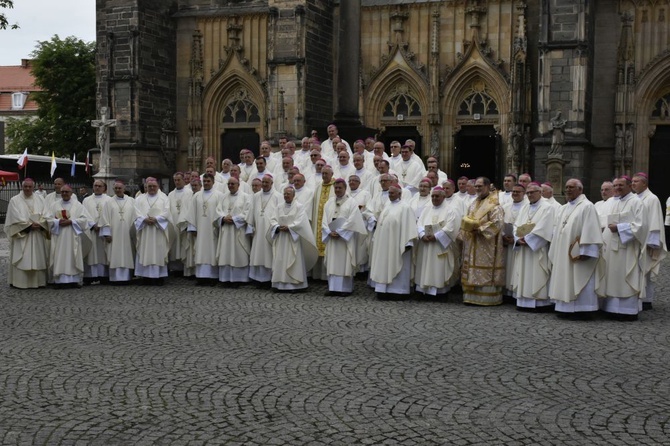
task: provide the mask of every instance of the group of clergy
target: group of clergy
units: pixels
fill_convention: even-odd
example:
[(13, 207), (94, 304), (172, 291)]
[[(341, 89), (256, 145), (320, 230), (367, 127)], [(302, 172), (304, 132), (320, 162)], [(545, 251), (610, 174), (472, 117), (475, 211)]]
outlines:
[(234, 287), (250, 282), (279, 291), (305, 290), (309, 277), (328, 282), (328, 295), (351, 295), (355, 274), (368, 272), (368, 283), (381, 299), (403, 298), (413, 291), (430, 296), (444, 295), (460, 281), (465, 304), (498, 305), (509, 295), (520, 309), (554, 310), (561, 314), (582, 317), (600, 309), (624, 319), (636, 317), (644, 302), (651, 306), (654, 279), (666, 252), (660, 202), (648, 189), (645, 174), (615, 179), (611, 187), (617, 195), (594, 205), (584, 196), (582, 183), (574, 178), (565, 183), (566, 205), (557, 204), (550, 184), (532, 183), (529, 174), (505, 176), (502, 190), (496, 193), (487, 178), (449, 180), (432, 157), (425, 163), (414, 153), (414, 141), (390, 143), (390, 155), (381, 141), (355, 141), (352, 148), (329, 125), (327, 141), (304, 138), (298, 151), (292, 141), (280, 141), (280, 151), (273, 153), (269, 142), (262, 142), (259, 157), (245, 149), (240, 154), (241, 164), (224, 159), (218, 172), (213, 158), (207, 158), (205, 172), (174, 173), (174, 189), (166, 195), (153, 177), (145, 181), (144, 192), (133, 198), (127, 195), (122, 181), (114, 181), (112, 197), (107, 194), (105, 182), (95, 180), (92, 194), (80, 204), (60, 178), (54, 182), (54, 192), (43, 198), (34, 192), (34, 181), (25, 179), (22, 192), (11, 199), (4, 228), (11, 240), (9, 282), (13, 287), (72, 286), (94, 283), (128, 284), (135, 275), (148, 284), (162, 285), (170, 270), (196, 279), (198, 284)]

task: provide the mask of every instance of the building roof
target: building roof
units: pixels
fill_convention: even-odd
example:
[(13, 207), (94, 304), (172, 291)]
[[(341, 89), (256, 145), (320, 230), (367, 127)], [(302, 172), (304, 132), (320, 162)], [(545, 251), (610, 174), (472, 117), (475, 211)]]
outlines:
[(39, 108), (30, 94), (26, 100), (24, 106), (21, 110), (12, 109), (12, 94), (20, 92), (25, 93), (29, 93), (41, 90), (34, 85), (34, 78), (31, 72), (31, 65), (30, 61), (26, 59), (22, 59), (21, 65), (11, 66), (0, 66), (0, 113), (7, 112), (34, 111)]

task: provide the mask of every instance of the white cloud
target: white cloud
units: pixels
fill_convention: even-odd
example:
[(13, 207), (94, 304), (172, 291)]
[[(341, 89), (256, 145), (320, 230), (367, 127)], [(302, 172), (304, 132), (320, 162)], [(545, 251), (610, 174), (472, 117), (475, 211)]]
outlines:
[(10, 24), (17, 23), (21, 29), (14, 30), (8, 29), (0, 32), (0, 65), (20, 65), (21, 59), (30, 58), (30, 54), (35, 50), (38, 41), (50, 40), (56, 33), (62, 38), (73, 36), (88, 42), (95, 41), (95, 0), (14, 0), (14, 9), (4, 9), (0, 11), (6, 14)]

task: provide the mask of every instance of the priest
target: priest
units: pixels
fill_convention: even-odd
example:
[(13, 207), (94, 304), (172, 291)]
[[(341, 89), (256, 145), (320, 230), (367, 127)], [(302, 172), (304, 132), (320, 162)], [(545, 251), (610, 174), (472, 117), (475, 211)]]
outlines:
[(94, 181), (93, 188), (94, 194), (84, 198), (82, 203), (93, 220), (94, 224), (90, 231), (91, 237), (91, 248), (84, 260), (84, 277), (83, 281), (84, 285), (89, 285), (96, 281), (104, 284), (109, 282), (109, 263), (107, 257), (105, 240), (100, 234), (102, 210), (104, 206), (111, 198), (106, 194), (107, 186), (105, 182), (99, 179)]
[(106, 253), (109, 264), (109, 282), (113, 285), (126, 285), (130, 283), (134, 269), (135, 247), (135, 229), (133, 225), (136, 215), (134, 198), (125, 195), (125, 184), (120, 180), (116, 180), (113, 186), (114, 196), (106, 202), (102, 210), (100, 221), (100, 235), (106, 243)]
[(225, 285), (233, 288), (238, 287), (242, 284), (249, 282), (249, 258), (251, 247), (250, 239), (246, 234), (247, 223), (245, 219), (249, 211), (251, 196), (241, 191), (239, 180), (231, 176), (227, 182), (229, 193), (224, 196), (220, 205), (222, 217), (216, 252), (216, 256), (219, 269), (219, 275), (218, 280)]
[(137, 251), (135, 265), (135, 274), (143, 279), (143, 284), (162, 286), (168, 274), (167, 266), (170, 241), (169, 233), (172, 224), (170, 215), (169, 200), (165, 194), (160, 194), (157, 180), (150, 176), (146, 181), (147, 192), (138, 197), (135, 201), (136, 218), (134, 223), (137, 234)]
[(316, 263), (317, 251), (314, 236), (307, 216), (301, 204), (294, 201), (295, 192), (292, 186), (287, 186), (283, 192), (284, 203), (276, 206), (273, 210), (267, 235), (272, 244), (272, 289), (279, 291), (294, 291), (306, 289), (308, 285), (307, 278), (307, 271)]
[(10, 199), (4, 225), (4, 230), (8, 237), (10, 242), (8, 281), (9, 285), (15, 288), (25, 289), (45, 287), (47, 282), (48, 254), (48, 246), (47, 242), (48, 226), (44, 216), (44, 200), (34, 193), (35, 182), (30, 178), (25, 178), (22, 184), (22, 192)]

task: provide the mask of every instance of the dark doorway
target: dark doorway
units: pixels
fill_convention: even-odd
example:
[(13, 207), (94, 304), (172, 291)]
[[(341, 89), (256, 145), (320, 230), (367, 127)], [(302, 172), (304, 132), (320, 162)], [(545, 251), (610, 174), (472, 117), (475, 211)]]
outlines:
[(388, 126), (381, 135), (379, 139), (383, 142), (389, 154), (390, 154), (389, 148), (391, 142), (397, 140), (402, 146), (408, 138), (415, 141), (415, 149), (414, 153), (423, 159), (422, 138), (416, 128), (411, 126)]
[[(670, 184), (667, 180), (667, 172), (670, 167), (670, 125), (657, 126), (654, 135), (650, 140), (649, 155), (649, 189), (660, 199), (665, 216), (666, 201), (670, 194)], [(669, 235), (666, 226), (666, 238)]]
[(260, 140), (259, 136), (254, 129), (226, 129), (224, 133), (221, 136), (221, 160), (228, 158), (234, 163), (240, 163), (239, 151), (245, 148), (253, 151), (255, 156), (259, 155)]
[(452, 171), (453, 178), (464, 176), (471, 178), (482, 176), (488, 177), (494, 183), (499, 186), (501, 182), (499, 164), (500, 142), (493, 126), (463, 126), (455, 139), (455, 152), (454, 165)]

